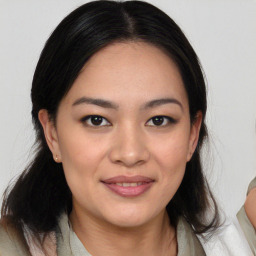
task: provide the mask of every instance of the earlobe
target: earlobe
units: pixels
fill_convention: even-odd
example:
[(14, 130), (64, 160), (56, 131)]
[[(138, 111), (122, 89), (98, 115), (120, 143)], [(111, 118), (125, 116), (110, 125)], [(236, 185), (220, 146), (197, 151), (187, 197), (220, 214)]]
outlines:
[(196, 117), (191, 126), (190, 137), (188, 153), (187, 157), (187, 161), (191, 161), (189, 160), (191, 159), (193, 154), (196, 149), (198, 143), (199, 135), (201, 127), (202, 121), (202, 113), (203, 112), (199, 111), (196, 116)]
[(44, 131), (45, 138), (49, 148), (51, 151), (53, 155), (53, 159), (57, 162), (61, 162), (61, 156), (59, 148), (58, 139), (56, 128), (48, 113), (46, 109), (41, 109), (38, 114), (38, 118), (41, 124)]

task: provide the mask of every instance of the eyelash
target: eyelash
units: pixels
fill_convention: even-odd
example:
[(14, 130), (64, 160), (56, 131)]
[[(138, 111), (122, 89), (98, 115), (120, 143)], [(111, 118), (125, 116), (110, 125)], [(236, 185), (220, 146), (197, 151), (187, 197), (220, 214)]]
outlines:
[[(111, 126), (110, 122), (105, 118), (99, 115), (88, 115), (90, 116), (86, 116), (81, 119), (81, 122), (87, 126), (92, 127), (96, 127), (94, 128), (105, 126)], [(101, 125), (96, 125), (92, 123), (92, 118), (98, 118), (104, 120), (106, 123), (107, 121), (107, 124)], [(90, 124), (88, 124), (88, 119), (90, 122)]]
[[(90, 115), (83, 117), (81, 120), (81, 122), (87, 126), (95, 128), (102, 127), (111, 126), (111, 123), (105, 118), (99, 115)], [(154, 116), (147, 121), (146, 124), (150, 122), (150, 121), (153, 122), (153, 119), (156, 118), (160, 119), (162, 118), (165, 120), (162, 122), (166, 123), (164, 125), (160, 124), (161, 125), (148, 125), (146, 126), (161, 127), (165, 127), (170, 125), (173, 124), (177, 123), (177, 120), (176, 120), (172, 118), (171, 117), (158, 115), (159, 116)], [(107, 123), (102, 125), (103, 124), (96, 125), (92, 123), (92, 118), (98, 118)], [(88, 124), (88, 121), (90, 121), (90, 124)]]
[(165, 123), (164, 125), (160, 124), (162, 125), (153, 125), (155, 124), (151, 125), (147, 125), (149, 126), (160, 127), (165, 127), (170, 125), (173, 124), (177, 123), (177, 120), (174, 119), (168, 116), (164, 116), (158, 115), (160, 116), (155, 116), (151, 118), (147, 121), (147, 124), (150, 120), (152, 123), (154, 118), (159, 118), (157, 119), (162, 118), (163, 118)]

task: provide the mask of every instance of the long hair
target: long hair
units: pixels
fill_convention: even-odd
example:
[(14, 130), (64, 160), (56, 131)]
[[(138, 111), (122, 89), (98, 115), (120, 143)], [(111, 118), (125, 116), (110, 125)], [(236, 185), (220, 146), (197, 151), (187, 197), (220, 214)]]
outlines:
[[(72, 209), (72, 196), (64, 176), (62, 165), (55, 162), (45, 140), (44, 134), (38, 118), (38, 112), (42, 109), (46, 109), (54, 122), (60, 102), (68, 92), (83, 67), (90, 57), (104, 47), (115, 42), (142, 41), (153, 45), (164, 51), (176, 64), (182, 77), (184, 85), (188, 98), (191, 123), (195, 120), (197, 112), (201, 111), (203, 116), (202, 125), (200, 132), (198, 146), (192, 158), (187, 164), (184, 179), (175, 195), (166, 207), (172, 224), (176, 225), (178, 218), (184, 217), (196, 233), (201, 234), (215, 229), (218, 225), (219, 216), (216, 204), (203, 173), (200, 158), (200, 151), (207, 134), (205, 119), (207, 105), (206, 100), (206, 88), (203, 73), (197, 56), (186, 37), (174, 21), (162, 11), (148, 3), (140, 1), (129, 1), (121, 2), (104, 0), (102, 1), (94, 1), (83, 5), (72, 12), (61, 22), (53, 32), (46, 43), (40, 57), (34, 74), (31, 93), (32, 105), (32, 117), (36, 135), (36, 142), (37, 148), (34, 159), (19, 177), (13, 187), (9, 187), (5, 193), (1, 212), (2, 220), (7, 219), (17, 227), (22, 228), (24, 224), (28, 227), (34, 235), (53, 231), (57, 226), (59, 216), (66, 210), (69, 214)], [(211, 217), (206, 218), (208, 208), (212, 209)]]

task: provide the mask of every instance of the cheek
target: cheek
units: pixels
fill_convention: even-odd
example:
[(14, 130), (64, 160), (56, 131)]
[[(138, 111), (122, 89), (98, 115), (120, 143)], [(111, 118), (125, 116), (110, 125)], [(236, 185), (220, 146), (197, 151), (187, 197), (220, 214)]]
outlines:
[(97, 178), (99, 174), (98, 171), (103, 163), (103, 160), (106, 153), (106, 149), (105, 144), (101, 143), (95, 138), (92, 136), (85, 136), (84, 132), (80, 130), (75, 130), (74, 132), (70, 133), (67, 132), (59, 134), (59, 144), (61, 153), (62, 163), (66, 179), (72, 193), (74, 197), (78, 198), (82, 195), (87, 194), (86, 200), (90, 200), (88, 191), (92, 190), (95, 180), (97, 183)]
[(182, 134), (177, 133), (172, 136), (168, 137), (163, 140), (161, 140), (161, 143), (154, 142), (154, 152), (153, 154), (155, 159), (160, 166), (165, 170), (169, 170), (173, 172), (178, 171), (186, 166), (187, 159), (187, 155), (189, 151), (189, 137)]
[[(83, 205), (90, 205), (93, 198), (99, 198), (100, 198), (100, 194), (95, 187), (95, 183), (99, 182), (97, 178), (99, 174), (98, 171), (102, 163), (102, 159), (104, 159), (105, 151), (104, 145), (100, 144), (96, 142), (91, 138), (87, 138), (81, 133), (76, 133), (64, 137), (60, 136), (59, 141), (63, 167), (66, 180), (71, 191), (74, 199), (79, 205), (82, 202)], [(93, 191), (93, 197), (91, 191)]]
[(59, 139), (60, 150), (63, 164), (64, 166), (67, 165), (73, 169), (73, 168), (85, 170), (86, 167), (96, 168), (98, 162), (98, 165), (104, 156), (106, 151), (105, 145), (100, 141), (98, 137), (89, 135), (85, 133), (82, 129), (77, 129), (72, 131), (72, 133), (66, 133), (60, 134)]
[(159, 181), (163, 184), (164, 190), (163, 188), (161, 197), (166, 199), (166, 204), (169, 202), (176, 192), (180, 185), (184, 176), (185, 171), (187, 162), (187, 157), (189, 145), (189, 138), (183, 135), (178, 137), (179, 134), (175, 134), (177, 135), (166, 139), (163, 143), (159, 144), (155, 143), (154, 158), (156, 164), (160, 170), (159, 175)]

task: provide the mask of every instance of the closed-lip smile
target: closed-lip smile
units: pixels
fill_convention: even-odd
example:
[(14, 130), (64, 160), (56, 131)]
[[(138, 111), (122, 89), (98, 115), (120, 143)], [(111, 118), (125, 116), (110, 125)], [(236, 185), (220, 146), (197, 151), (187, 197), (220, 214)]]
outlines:
[(152, 179), (148, 177), (137, 175), (135, 176), (117, 176), (100, 181), (108, 188), (113, 192), (123, 197), (135, 197), (140, 195), (147, 191), (153, 184), (155, 180)]

